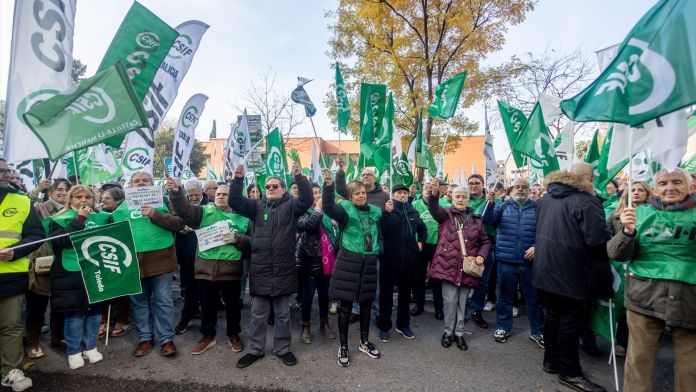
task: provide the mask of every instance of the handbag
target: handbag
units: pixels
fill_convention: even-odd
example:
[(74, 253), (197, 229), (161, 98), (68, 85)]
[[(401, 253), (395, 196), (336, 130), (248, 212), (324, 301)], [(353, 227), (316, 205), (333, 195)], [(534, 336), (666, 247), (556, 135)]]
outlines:
[(336, 260), (336, 256), (333, 244), (332, 244), (324, 227), (320, 225), (319, 227), (320, 233), (320, 239), (322, 254), (322, 259), (323, 269), (324, 275), (328, 276), (332, 275)]
[(465, 242), (462, 229), (459, 229), (457, 232), (462, 252), (463, 261), (462, 266), (462, 271), (468, 275), (475, 277), (480, 278), (482, 277), (485, 265), (480, 265), (476, 263), (476, 258), (472, 256), (467, 256), (465, 245)]

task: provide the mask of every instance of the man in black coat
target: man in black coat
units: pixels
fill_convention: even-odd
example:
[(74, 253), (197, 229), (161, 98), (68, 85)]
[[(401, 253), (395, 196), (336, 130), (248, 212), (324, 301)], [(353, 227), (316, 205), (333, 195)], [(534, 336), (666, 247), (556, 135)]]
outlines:
[(385, 212), (380, 222), (384, 240), (384, 252), (381, 259), (379, 277), (381, 291), (379, 296), (380, 312), (378, 322), (380, 331), (379, 339), (384, 342), (389, 342), (389, 331), (392, 327), (391, 316), (392, 312), (394, 285), (398, 286), (398, 299), (396, 325), (396, 332), (408, 339), (416, 338), (410, 328), (410, 315), (409, 308), (411, 292), (414, 286), (415, 271), (419, 258), (419, 254), (427, 237), (427, 229), (419, 214), (408, 201), (409, 193), (408, 187), (403, 184), (393, 186), (393, 212)]
[(267, 177), (265, 185), (265, 197), (261, 199), (248, 199), (242, 195), (244, 184), (244, 172), (242, 164), (238, 166), (230, 188), (229, 205), (233, 210), (253, 221), (252, 252), (249, 273), (249, 288), (252, 299), (251, 308), (251, 317), (248, 334), (247, 354), (238, 361), (237, 367), (244, 368), (264, 356), (266, 337), (266, 327), (271, 302), (275, 310), (274, 352), (288, 366), (296, 365), (296, 357), (290, 352), (291, 334), (289, 314), (290, 295), (297, 292), (297, 273), (295, 256), (297, 224), (297, 219), (312, 206), (313, 196), (311, 186), (307, 179), (301, 172), (300, 166), (295, 162), (293, 166), (294, 181), (298, 184), (299, 198), (292, 198), (287, 192), (287, 186), (283, 179), (273, 176)]
[(533, 283), (539, 291), (541, 303), (547, 310), (544, 329), (545, 351), (543, 370), (551, 374), (559, 373), (560, 384), (579, 391), (605, 391), (602, 387), (591, 382), (583, 375), (579, 360), (578, 349), (580, 335), (587, 323), (593, 300), (613, 296), (611, 270), (605, 246), (610, 237), (601, 203), (595, 196), (592, 180), (592, 166), (585, 163), (577, 163), (570, 170), (550, 173), (545, 180), (549, 192), (540, 200), (537, 210), (537, 224)]

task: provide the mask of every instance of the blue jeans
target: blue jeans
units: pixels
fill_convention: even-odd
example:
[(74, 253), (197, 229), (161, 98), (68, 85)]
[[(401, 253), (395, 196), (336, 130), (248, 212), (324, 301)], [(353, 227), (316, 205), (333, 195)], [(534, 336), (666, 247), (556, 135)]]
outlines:
[(329, 296), (330, 277), (322, 274), (315, 276), (303, 276), (303, 291), (301, 313), (301, 320), (304, 322), (310, 322), (312, 305), (315, 292), (317, 292), (319, 309), (320, 320), (328, 320)]
[(531, 332), (534, 335), (543, 334), (543, 312), (538, 300), (537, 290), (532, 283), (532, 264), (523, 264), (502, 262), (498, 261), (498, 287), (499, 293), (497, 301), (497, 312), (496, 329), (502, 329), (509, 332), (512, 328), (513, 322), (512, 309), (513, 311), (513, 298), (516, 292), (517, 285), (519, 284), (523, 291), (526, 303), (526, 312), (529, 319)]
[(68, 355), (80, 354), (83, 350), (88, 351), (96, 348), (100, 322), (101, 320), (101, 306), (93, 306), (87, 311), (71, 311), (65, 313), (64, 324), (64, 334)]
[(173, 324), (174, 308), (172, 296), (172, 290), (173, 272), (167, 272), (159, 275), (141, 279), (142, 293), (130, 296), (131, 302), (132, 314), (138, 336), (139, 342), (153, 340), (153, 324), (156, 328), (157, 334), (157, 344), (162, 345), (174, 339), (174, 328)]
[(482, 278), (480, 280), (479, 286), (475, 289), (473, 294), (471, 298), (470, 308), (472, 312), (479, 312), (483, 310), (488, 289), (488, 285), (491, 273), (493, 269), (493, 263), (495, 262), (494, 253), (492, 250), (491, 252), (485, 261), (485, 266)]

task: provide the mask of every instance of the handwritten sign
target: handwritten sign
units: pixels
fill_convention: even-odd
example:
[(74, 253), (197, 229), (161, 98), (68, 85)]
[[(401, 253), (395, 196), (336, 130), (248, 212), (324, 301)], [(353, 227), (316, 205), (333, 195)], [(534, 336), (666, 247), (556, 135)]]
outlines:
[(199, 251), (204, 251), (226, 244), (223, 240), (223, 235), (229, 233), (230, 231), (229, 225), (227, 221), (221, 221), (197, 230), (195, 230), (198, 240)]
[(134, 209), (138, 209), (143, 206), (149, 206), (155, 208), (161, 207), (164, 205), (162, 188), (158, 186), (148, 186), (150, 187), (132, 188), (125, 188), (125, 201), (127, 204), (128, 209), (132, 210)]

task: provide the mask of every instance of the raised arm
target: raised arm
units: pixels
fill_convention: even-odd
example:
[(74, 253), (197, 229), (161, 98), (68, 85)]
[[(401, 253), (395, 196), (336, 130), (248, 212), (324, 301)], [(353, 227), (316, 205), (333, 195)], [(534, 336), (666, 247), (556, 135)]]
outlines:
[(335, 183), (335, 189), (338, 194), (345, 199), (348, 199), (348, 194), (346, 184), (346, 178), (345, 173), (343, 169), (339, 168), (339, 169), (336, 174)]
[(339, 224), (339, 227), (344, 228), (348, 219), (348, 215), (342, 207), (335, 202), (335, 193), (333, 180), (332, 180), (330, 171), (325, 170), (324, 175), (324, 187), (322, 191), (322, 200), (324, 213)]
[(323, 215), (321, 211), (315, 211), (310, 214), (305, 213), (298, 218), (297, 226), (298, 230), (307, 231), (318, 231)]
[[(199, 226), (202, 218), (202, 207), (200, 206), (191, 204), (187, 199), (184, 193), (177, 184), (172, 185), (168, 183), (167, 188), (172, 206), (176, 214), (183, 219), (184, 223), (192, 227), (196, 227)], [(169, 182), (174, 180), (168, 180)]]
[(243, 196), (244, 178), (243, 165), (239, 165), (235, 170), (235, 176), (230, 186), (228, 203), (230, 207), (234, 211), (241, 215), (246, 217), (251, 220), (254, 220), (256, 215), (256, 202)]
[(295, 177), (295, 182), (298, 188), (299, 197), (292, 200), (294, 213), (296, 217), (302, 216), (312, 206), (313, 200), (313, 194), (311, 186), (306, 176), (302, 174), (298, 164), (294, 171)]

